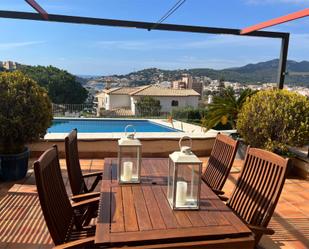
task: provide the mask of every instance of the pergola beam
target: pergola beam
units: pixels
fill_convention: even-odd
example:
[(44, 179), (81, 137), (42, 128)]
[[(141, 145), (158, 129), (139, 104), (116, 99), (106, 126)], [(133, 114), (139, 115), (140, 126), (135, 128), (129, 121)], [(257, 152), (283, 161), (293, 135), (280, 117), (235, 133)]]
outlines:
[(309, 8), (296, 12), (280, 17), (273, 19), (245, 28), (241, 30), (241, 34), (243, 35), (259, 30), (276, 25), (294, 20), (308, 16), (309, 16)]
[[(186, 32), (200, 33), (217, 34), (221, 34), (240, 35), (240, 29), (220, 28), (215, 27), (195, 26), (184, 25), (170, 24), (158, 24), (150, 22), (143, 22), (122, 20), (85, 17), (62, 15), (48, 14), (49, 19), (44, 21), (67, 23), (80, 24), (94, 25), (109, 26), (129, 28), (134, 28), (150, 30), (156, 30)], [(40, 15), (36, 13), (23, 12), (9, 11), (0, 11), (0, 17), (4, 18), (21, 19), (43, 21)], [(287, 33), (279, 32), (261, 31), (253, 32), (247, 35), (249, 36), (264, 37), (273, 38), (281, 38), (285, 37)]]
[[(181, 32), (186, 32), (208, 34), (217, 34), (236, 35), (240, 35), (240, 29), (220, 28), (216, 27), (194, 26), (187, 25), (167, 24), (158, 24), (150, 22), (143, 22), (123, 20), (97, 18), (61, 15), (48, 14), (48, 20), (42, 19), (41, 15), (36, 13), (23, 12), (9, 11), (0, 11), (0, 18), (21, 19), (28, 20), (43, 21), (78, 24), (95, 25), (118, 27), (129, 28), (134, 28), (150, 30), (172, 31)], [(243, 35), (257, 37), (274, 38), (278, 38), (282, 40), (281, 53), (279, 63), (278, 82), (278, 88), (283, 88), (284, 81), (289, 39), (289, 33), (280, 32), (262, 31), (254, 31)]]
[(48, 20), (48, 13), (34, 0), (24, 0), (33, 8), (46, 20)]

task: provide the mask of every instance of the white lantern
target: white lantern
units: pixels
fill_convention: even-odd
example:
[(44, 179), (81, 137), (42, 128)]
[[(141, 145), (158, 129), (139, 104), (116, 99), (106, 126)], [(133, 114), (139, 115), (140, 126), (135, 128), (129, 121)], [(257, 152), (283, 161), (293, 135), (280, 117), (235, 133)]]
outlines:
[[(168, 172), (168, 181), (167, 196), (170, 204), (173, 209), (186, 209), (184, 210), (193, 209), (199, 209), (200, 199), (201, 177), (202, 167), (202, 163), (199, 159), (191, 150), (192, 145), (192, 141), (190, 137), (186, 137), (180, 138), (179, 145), (180, 151), (177, 151), (169, 155)], [(190, 138), (190, 147), (186, 146), (181, 146), (183, 138)]]
[(142, 155), (141, 149), (142, 143), (137, 139), (135, 139), (135, 134), (136, 132), (134, 128), (134, 133), (127, 133), (127, 129), (134, 126), (128, 125), (125, 129), (125, 137), (118, 140), (118, 163), (117, 178), (119, 183), (140, 183), (141, 161), (141, 153)]

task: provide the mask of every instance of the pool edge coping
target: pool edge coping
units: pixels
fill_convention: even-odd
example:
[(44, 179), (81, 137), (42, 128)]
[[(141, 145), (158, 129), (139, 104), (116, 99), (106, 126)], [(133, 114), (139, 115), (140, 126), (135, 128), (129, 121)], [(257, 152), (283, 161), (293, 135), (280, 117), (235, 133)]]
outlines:
[[(213, 138), (220, 132), (227, 134), (234, 132), (234, 130), (219, 131), (211, 129), (205, 132), (203, 127), (196, 125), (176, 120), (174, 120), (171, 122), (165, 119), (161, 119), (129, 118), (121, 118), (121, 120), (143, 120), (150, 121), (159, 125), (162, 125), (172, 129), (181, 130), (178, 132), (140, 132), (136, 133), (136, 138), (146, 140), (169, 139), (179, 139), (184, 136), (188, 136), (194, 139), (200, 139)], [(110, 133), (78, 133), (78, 140), (89, 141), (112, 140), (118, 140), (126, 134), (123, 132), (114, 132)], [(63, 141), (68, 134), (69, 133), (47, 133), (42, 140), (49, 141)], [(119, 120), (119, 118), (83, 118), (61, 117), (54, 117), (55, 119), (86, 120)]]

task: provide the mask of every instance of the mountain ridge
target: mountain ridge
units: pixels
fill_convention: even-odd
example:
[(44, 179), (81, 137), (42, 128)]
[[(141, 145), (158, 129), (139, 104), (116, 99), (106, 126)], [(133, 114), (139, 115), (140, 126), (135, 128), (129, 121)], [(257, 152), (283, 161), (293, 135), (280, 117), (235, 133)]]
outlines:
[[(241, 67), (235, 67), (216, 70), (217, 69), (205, 68), (179, 69), (175, 70), (167, 70), (155, 68), (148, 68), (126, 74), (116, 74), (104, 77), (130, 78), (134, 77), (139, 78), (143, 78), (142, 82), (136, 81), (132, 83), (140, 85), (146, 82), (153, 83), (149, 81), (150, 74), (151, 76), (157, 75), (158, 77), (163, 74), (162, 80), (173, 80), (179, 78), (182, 73), (190, 73), (193, 77), (200, 76), (205, 76), (215, 80), (223, 79), (227, 81), (238, 82), (245, 84), (257, 84), (277, 82), (277, 76), (279, 60), (277, 59), (267, 61), (247, 64)], [(285, 81), (286, 84), (309, 87), (309, 61), (304, 60), (299, 62), (292, 60), (287, 60), (287, 73)]]
[[(87, 78), (81, 77), (81, 75), (75, 75), (76, 79), (83, 85), (87, 85), (89, 81), (96, 82), (100, 82), (104, 83), (108, 81), (109, 78), (115, 77), (119, 79), (128, 79), (128, 85), (143, 85), (155, 83), (158, 81), (171, 81), (180, 78), (181, 74), (188, 73), (194, 77), (203, 76), (216, 80), (224, 79), (226, 81), (243, 83), (244, 84), (257, 84), (277, 82), (277, 76), (279, 59), (274, 59), (267, 61), (247, 64), (240, 67), (234, 67), (222, 69), (201, 68), (181, 69), (170, 70), (155, 68), (148, 68), (126, 74), (117, 74), (105, 76), (92, 76), (87, 75)], [(298, 62), (293, 60), (287, 60), (287, 73), (285, 81), (285, 84), (297, 86), (304, 86), (309, 87), (309, 61), (303, 60)], [(21, 65), (17, 63), (19, 68)]]

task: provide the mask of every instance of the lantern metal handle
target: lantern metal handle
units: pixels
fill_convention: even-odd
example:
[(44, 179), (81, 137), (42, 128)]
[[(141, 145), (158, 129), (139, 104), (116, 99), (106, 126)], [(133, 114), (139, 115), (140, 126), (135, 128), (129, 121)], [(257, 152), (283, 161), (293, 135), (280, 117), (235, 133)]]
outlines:
[(182, 136), (184, 137), (181, 137), (179, 141), (179, 147), (181, 152), (182, 145), (182, 141), (184, 138), (188, 138), (190, 141), (190, 148), (192, 148), (192, 141), (191, 137), (187, 136)]
[[(125, 128), (125, 136), (129, 138), (133, 138), (132, 139), (135, 137), (136, 131), (136, 130), (133, 125), (127, 125)], [(130, 127), (132, 127), (134, 131), (135, 132), (131, 135), (133, 136), (129, 136), (132, 134), (128, 135), (127, 134), (127, 129)]]

